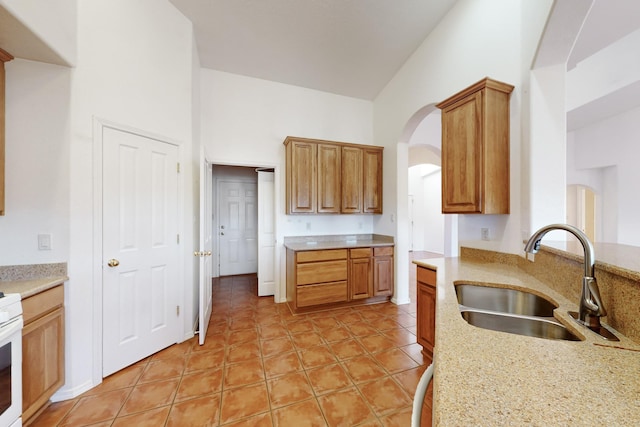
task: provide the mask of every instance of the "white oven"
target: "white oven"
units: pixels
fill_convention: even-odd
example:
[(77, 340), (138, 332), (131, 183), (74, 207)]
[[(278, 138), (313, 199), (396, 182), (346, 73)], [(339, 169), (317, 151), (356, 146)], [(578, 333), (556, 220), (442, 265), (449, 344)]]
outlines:
[(22, 331), (23, 323), (21, 299), (19, 294), (7, 294), (0, 298), (0, 427), (17, 427), (22, 425), (21, 417), (22, 409)]

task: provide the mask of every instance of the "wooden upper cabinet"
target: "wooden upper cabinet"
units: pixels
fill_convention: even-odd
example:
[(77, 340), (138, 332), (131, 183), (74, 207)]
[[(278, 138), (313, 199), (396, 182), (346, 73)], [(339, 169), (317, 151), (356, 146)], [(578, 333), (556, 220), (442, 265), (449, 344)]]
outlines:
[(12, 60), (13, 56), (0, 48), (0, 216), (5, 215), (5, 72), (4, 63)]
[(442, 213), (452, 213), (508, 214), (510, 210), (509, 121), (509, 99), (514, 86), (486, 78), (436, 105), (442, 110)]
[(342, 147), (342, 202), (341, 213), (362, 213), (362, 181), (363, 183), (362, 169), (363, 149), (355, 147)]
[(307, 213), (340, 213), (344, 214), (365, 213), (382, 214), (382, 159), (383, 147), (354, 144), (294, 137), (288, 136), (284, 142), (286, 153), (286, 214)]
[(286, 213), (316, 213), (316, 162), (317, 144), (304, 141), (292, 140), (286, 147), (286, 166), (287, 170), (286, 185)]
[(382, 150), (378, 149), (363, 149), (363, 213), (373, 213), (378, 214), (382, 213)]
[(340, 213), (341, 201), (341, 150), (339, 146), (327, 144), (318, 144), (317, 149), (317, 213)]

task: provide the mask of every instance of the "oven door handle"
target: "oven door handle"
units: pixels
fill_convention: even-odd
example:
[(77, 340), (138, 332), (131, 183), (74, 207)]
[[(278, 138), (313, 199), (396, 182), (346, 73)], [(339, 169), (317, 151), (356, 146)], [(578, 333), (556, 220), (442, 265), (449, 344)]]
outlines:
[(0, 326), (0, 345), (2, 345), (7, 339), (11, 337), (17, 332), (21, 331), (23, 327), (23, 320), (22, 316), (19, 317)]

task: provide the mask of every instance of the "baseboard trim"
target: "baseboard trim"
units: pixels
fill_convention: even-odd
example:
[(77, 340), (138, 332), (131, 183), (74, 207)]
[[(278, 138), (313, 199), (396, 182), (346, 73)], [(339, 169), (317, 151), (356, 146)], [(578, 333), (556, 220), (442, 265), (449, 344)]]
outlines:
[(51, 398), (51, 402), (57, 402), (72, 399), (93, 388), (99, 384), (95, 384), (90, 380), (89, 380), (75, 387), (71, 388), (65, 388), (64, 386), (56, 392), (55, 392)]

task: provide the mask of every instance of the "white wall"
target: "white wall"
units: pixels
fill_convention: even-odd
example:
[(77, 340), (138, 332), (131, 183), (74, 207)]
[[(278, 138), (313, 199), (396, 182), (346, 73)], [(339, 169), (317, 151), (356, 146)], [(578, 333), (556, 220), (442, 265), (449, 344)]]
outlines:
[[(461, 241), (479, 240), (481, 227), (489, 227), (497, 240), (493, 242), (476, 242), (482, 247), (489, 247), (513, 253), (521, 251), (521, 128), (521, 122), (529, 119), (521, 115), (523, 98), (528, 84), (527, 75), (552, 2), (528, 0), (513, 1), (483, 0), (460, 0), (404, 65), (374, 101), (374, 132), (376, 144), (384, 146), (397, 155), (385, 155), (385, 189), (396, 189), (398, 196), (409, 193), (401, 171), (407, 168), (406, 143), (398, 143), (410, 118), (423, 107), (443, 100), (486, 76), (515, 85), (515, 89), (511, 96), (510, 134), (511, 148), (511, 215), (460, 215), (458, 232)], [(398, 220), (397, 225), (381, 219), (375, 223), (376, 231), (390, 233), (396, 230), (398, 247), (396, 259), (397, 286), (408, 286), (407, 258), (406, 253), (407, 242), (405, 233), (406, 201), (400, 200), (396, 203), (389, 197), (385, 197), (384, 211), (390, 214), (397, 212)]]
[[(6, 215), (0, 218), (0, 264), (5, 265), (63, 262), (68, 261), (69, 239), (69, 173), (70, 163), (69, 154), (71, 86), (71, 70), (66, 67), (16, 59), (6, 64), (6, 176)], [(38, 234), (51, 234), (51, 250), (38, 251)]]
[(640, 223), (637, 216), (640, 211), (640, 200), (637, 196), (640, 179), (640, 170), (637, 163), (640, 158), (640, 146), (637, 139), (640, 134), (640, 107), (600, 121), (576, 130), (570, 134), (571, 157), (568, 162), (569, 176), (568, 184), (583, 184), (598, 190), (597, 197), (602, 197), (603, 209), (603, 224), (606, 234), (602, 235), (603, 242), (617, 243), (640, 246)]
[[(529, 187), (529, 199), (530, 207), (528, 223), (523, 224), (523, 239), (527, 238), (541, 227), (548, 224), (565, 222), (566, 218), (566, 151), (565, 64), (561, 64), (537, 69), (531, 72), (530, 99), (531, 116), (528, 153), (522, 162), (527, 164)], [(552, 232), (565, 241), (566, 232)]]
[[(202, 140), (212, 164), (274, 167), (276, 183), (276, 237), (281, 255), (284, 236), (334, 234), (369, 233), (373, 231), (374, 215), (285, 215), (285, 149), (282, 141), (289, 135), (303, 137), (363, 144), (373, 144), (372, 102), (268, 81), (211, 70), (203, 69), (201, 74), (202, 98)], [(284, 271), (281, 266), (282, 279), (280, 283), (284, 286)], [(285, 295), (283, 287), (281, 295)]]
[[(147, 0), (132, 2), (124, 0), (94, 0), (78, 2), (78, 61), (73, 73), (70, 161), (70, 215), (69, 284), (66, 305), (67, 344), (66, 349), (66, 385), (57, 395), (62, 398), (76, 395), (92, 386), (101, 373), (101, 366), (96, 366), (94, 357), (100, 353), (100, 342), (95, 334), (98, 320), (94, 318), (93, 302), (98, 300), (101, 280), (101, 259), (94, 264), (93, 248), (100, 258), (100, 248), (94, 248), (93, 232), (94, 156), (100, 156), (94, 150), (93, 135), (94, 117), (163, 136), (181, 143), (180, 154), (183, 160), (181, 199), (182, 260), (181, 275), (184, 279), (185, 305), (192, 301), (193, 265), (192, 255), (193, 247), (193, 189), (191, 153), (193, 40), (191, 24), (170, 3)], [(192, 320), (185, 314), (185, 335), (191, 327)]]
[(640, 206), (640, 201), (635, 197), (640, 176), (637, 165), (640, 149), (637, 142), (637, 136), (640, 132), (640, 111), (637, 94), (640, 86), (640, 57), (636, 53), (640, 37), (640, 28), (581, 61), (577, 66), (566, 73), (566, 85), (567, 115), (573, 126), (567, 137), (567, 184), (580, 184), (594, 188), (597, 198), (597, 239), (602, 242), (640, 245), (640, 224), (637, 220), (637, 213)]

